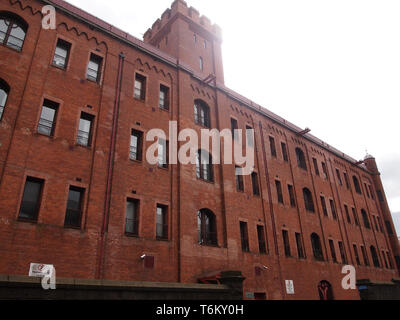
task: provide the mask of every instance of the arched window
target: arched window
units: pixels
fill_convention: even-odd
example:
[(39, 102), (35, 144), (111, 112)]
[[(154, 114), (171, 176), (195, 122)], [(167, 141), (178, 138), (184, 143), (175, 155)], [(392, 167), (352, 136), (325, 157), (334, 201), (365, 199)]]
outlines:
[(320, 238), (316, 233), (312, 233), (311, 236), (311, 242), (315, 259), (320, 260), (324, 260), (322, 249), (321, 245)]
[(377, 253), (377, 252), (374, 246), (371, 245), (370, 248), (370, 250), (374, 266), (375, 267), (379, 268), (380, 266), (379, 259)]
[(28, 27), (27, 23), (23, 19), (16, 15), (10, 12), (0, 12), (0, 44), (3, 44), (11, 48), (21, 51), (22, 49)]
[(315, 211), (312, 194), (308, 188), (303, 188), (303, 194), (305, 205), (306, 210), (311, 212), (315, 212)]
[(297, 162), (299, 167), (305, 170), (307, 170), (306, 162), (304, 153), (301, 148), (296, 148), (296, 154)]
[(318, 290), (320, 298), (320, 300), (332, 300), (334, 299), (332, 287), (330, 283), (328, 281), (324, 280), (318, 284)]
[(364, 209), (361, 209), (361, 213), (363, 221), (365, 228), (366, 228), (370, 229), (370, 225), (367, 213), (366, 212)]
[(361, 191), (361, 190), (358, 178), (355, 176), (353, 176), (353, 181), (355, 189), (355, 191), (359, 194), (363, 193)]
[(196, 158), (196, 174), (198, 178), (203, 179), (209, 181), (213, 181), (212, 158), (211, 154), (210, 154), (206, 151), (201, 149), (197, 151)]
[(210, 128), (210, 113), (208, 105), (203, 101), (198, 99), (196, 99), (194, 105), (194, 110), (195, 122), (205, 127)]
[(207, 209), (201, 209), (198, 213), (198, 227), (199, 239), (199, 243), (203, 245), (218, 245), (217, 238), (216, 218), (214, 214), (211, 210)]
[(6, 82), (0, 78), (0, 121), (1, 121), (4, 110), (7, 100), (10, 89), (10, 88)]

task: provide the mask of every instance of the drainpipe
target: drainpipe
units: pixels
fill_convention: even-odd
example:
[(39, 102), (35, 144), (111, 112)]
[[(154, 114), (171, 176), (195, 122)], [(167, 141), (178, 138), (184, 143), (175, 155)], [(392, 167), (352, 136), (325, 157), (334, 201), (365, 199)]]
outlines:
[(100, 279), (103, 277), (104, 261), (105, 241), (106, 233), (108, 229), (108, 224), (109, 218), (111, 197), (112, 181), (114, 165), (115, 152), (117, 132), (120, 101), (122, 76), (125, 55), (121, 52), (119, 55), (118, 73), (117, 75), (116, 92), (113, 113), (112, 131), (111, 138), (107, 171), (107, 175), (106, 188), (104, 212), (100, 240), (96, 273), (96, 279)]

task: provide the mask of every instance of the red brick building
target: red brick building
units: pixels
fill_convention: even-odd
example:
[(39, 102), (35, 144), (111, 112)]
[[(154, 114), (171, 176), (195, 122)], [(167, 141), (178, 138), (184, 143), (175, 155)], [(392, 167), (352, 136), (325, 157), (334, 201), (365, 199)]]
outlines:
[[(144, 42), (61, 0), (0, 0), (0, 274), (27, 275), (30, 262), (54, 264), (58, 277), (71, 278), (193, 283), (224, 270), (240, 270), (245, 277), (244, 288), (246, 298), (291, 299), (320, 299), (319, 285), (329, 283), (335, 299), (359, 299), (358, 290), (343, 290), (341, 286), (343, 264), (356, 266), (357, 279), (388, 281), (398, 276), (400, 249), (379, 173), (373, 156), (358, 162), (303, 130), (225, 87), (222, 63), (220, 29), (182, 0), (176, 0), (144, 35)], [(145, 159), (145, 152), (152, 142), (146, 142), (146, 132), (157, 127), (168, 133), (170, 121), (177, 121), (178, 129), (224, 128), (255, 129), (255, 174), (241, 178), (235, 177), (235, 165), (212, 165), (197, 171), (196, 165), (150, 165)], [(49, 4), (56, 8), (56, 30), (42, 28), (42, 7)], [(286, 280), (293, 280), (294, 294), (287, 294)]]

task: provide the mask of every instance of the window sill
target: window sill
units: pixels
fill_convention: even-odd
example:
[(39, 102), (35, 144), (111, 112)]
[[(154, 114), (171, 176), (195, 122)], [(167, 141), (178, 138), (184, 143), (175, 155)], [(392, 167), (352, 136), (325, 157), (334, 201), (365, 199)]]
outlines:
[(219, 248), (220, 248), (220, 246), (216, 244), (206, 244), (198, 243), (199, 246), (204, 247)]
[(137, 98), (138, 97), (133, 97), (134, 99), (135, 100), (139, 102), (145, 103), (145, 99)]
[(144, 162), (142, 160), (138, 160), (129, 158), (129, 160), (133, 163), (141, 164)]
[(78, 147), (90, 150), (92, 150), (92, 146), (86, 146), (76, 143), (75, 146)]
[(81, 226), (77, 227), (78, 226), (74, 226), (64, 225), (64, 228), (67, 229), (75, 230), (80, 231), (82, 230)]
[(157, 168), (165, 171), (169, 171), (169, 165), (166, 167), (162, 167), (164, 166), (157, 165)]
[(60, 70), (65, 71), (67, 70), (67, 66), (63, 67), (58, 66), (54, 64), (50, 64), (52, 65), (50, 66)]
[(202, 128), (207, 129), (211, 129), (211, 126), (206, 126), (198, 122), (194, 121), (195, 125), (196, 125)]
[(137, 238), (138, 240), (139, 236), (140, 235), (138, 235), (127, 233), (125, 231), (124, 235), (129, 238)]
[(55, 136), (53, 135), (49, 135), (42, 133), (41, 133), (37, 131), (36, 132), (35, 131), (36, 135), (46, 137), (51, 139), (55, 139)]
[(164, 112), (169, 113), (170, 113), (170, 109), (169, 108), (167, 109), (160, 106), (159, 105), (159, 109)]
[(14, 48), (2, 43), (1, 45), (0, 43), (0, 46), (7, 48), (15, 52), (20, 53), (22, 52), (22, 48), (18, 50), (19, 49)]
[(158, 241), (165, 242), (169, 242), (169, 239), (167, 238), (156, 237), (157, 242)]
[(99, 86), (100, 86), (100, 82), (98, 80), (94, 80), (86, 78), (86, 81), (90, 83), (97, 84)]
[(38, 224), (38, 221), (36, 220), (24, 218), (18, 218), (17, 220), (18, 222), (27, 223), (36, 224), (34, 225)]
[(200, 181), (210, 184), (214, 185), (215, 184), (214, 181), (207, 180), (203, 178), (196, 177), (198, 181)]

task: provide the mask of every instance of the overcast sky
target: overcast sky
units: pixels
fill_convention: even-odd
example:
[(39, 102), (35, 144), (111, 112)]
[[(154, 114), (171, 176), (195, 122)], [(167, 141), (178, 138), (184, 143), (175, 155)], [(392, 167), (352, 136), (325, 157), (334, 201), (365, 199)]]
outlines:
[[(222, 47), (225, 73), (225, 83), (230, 88), (301, 127), (310, 127), (314, 135), (356, 159), (363, 159), (367, 151), (376, 158), (397, 229), (400, 234), (400, 149), (399, 145), (400, 69), (400, 1), (396, 0), (229, 0), (187, 0), (188, 6), (193, 6), (222, 28), (224, 42)], [(145, 32), (174, 0), (67, 0), (73, 4), (141, 39)]]

